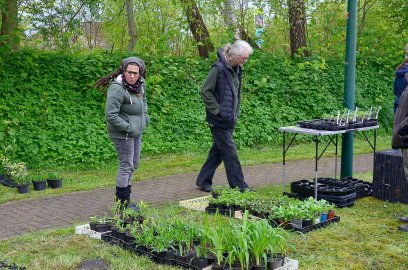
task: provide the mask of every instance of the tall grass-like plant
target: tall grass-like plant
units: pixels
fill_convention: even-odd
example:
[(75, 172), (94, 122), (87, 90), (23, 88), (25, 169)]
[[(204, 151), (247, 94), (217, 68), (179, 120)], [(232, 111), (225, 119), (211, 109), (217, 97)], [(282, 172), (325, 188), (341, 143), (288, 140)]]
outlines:
[(239, 262), (241, 269), (249, 269), (250, 254), (248, 245), (249, 227), (248, 219), (249, 211), (245, 210), (242, 221), (242, 225), (233, 225), (232, 238), (234, 243), (232, 247), (232, 251), (235, 255)]
[(271, 245), (272, 239), (272, 232), (273, 228), (271, 226), (268, 221), (263, 219), (264, 220), (259, 220), (255, 222), (251, 222), (249, 228), (248, 235), (247, 233), (248, 239), (248, 247), (250, 252), (254, 259), (257, 266), (262, 265), (261, 258), (263, 258), (265, 264), (267, 260), (267, 251)]
[(220, 265), (223, 263), (224, 257), (223, 255), (226, 250), (227, 252), (227, 245), (225, 236), (227, 232), (225, 231), (228, 229), (224, 226), (215, 226), (213, 227), (207, 227), (205, 231), (205, 235), (208, 240), (209, 240), (210, 246), (210, 252), (211, 252), (216, 256), (217, 264)]

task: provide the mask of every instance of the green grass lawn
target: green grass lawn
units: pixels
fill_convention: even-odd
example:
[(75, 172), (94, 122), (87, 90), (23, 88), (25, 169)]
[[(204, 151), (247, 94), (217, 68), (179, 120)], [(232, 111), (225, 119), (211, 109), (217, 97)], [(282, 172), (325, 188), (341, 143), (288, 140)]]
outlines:
[[(100, 168), (85, 169), (67, 168), (49, 168), (42, 170), (36, 169), (34, 173), (46, 174), (49, 172), (56, 172), (62, 175), (63, 179), (63, 188), (54, 190), (50, 189), (39, 192), (32, 191), (26, 195), (18, 194), (16, 189), (5, 187), (0, 184), (0, 203), (27, 198), (36, 198), (55, 195), (69, 192), (89, 190), (107, 187), (114, 187), (117, 168), (116, 160)], [(198, 172), (207, 157), (207, 152), (202, 152), (198, 153), (187, 153), (171, 154), (152, 156), (142, 156), (140, 167), (135, 174), (134, 180), (138, 181), (150, 179), (162, 176), (180, 174), (185, 173)], [(281, 146), (271, 146), (271, 147), (244, 149), (239, 150), (239, 156), (243, 166), (247, 166), (278, 162), (282, 162), (282, 150)], [(313, 143), (304, 143), (293, 146), (288, 152), (286, 160), (314, 159), (315, 148)], [(354, 154), (370, 153), (372, 150), (369, 144), (360, 136), (355, 138), (354, 147)], [(377, 136), (377, 150), (390, 149), (390, 137), (385, 135)], [(333, 145), (325, 152), (324, 157), (333, 157), (335, 152)], [(321, 151), (325, 144), (321, 143)], [(339, 146), (339, 154), (341, 151), (341, 146)]]
[[(378, 200), (371, 196), (357, 201), (353, 207), (336, 209), (336, 214), (342, 218), (340, 222), (304, 235), (292, 234), (289, 257), (299, 260), (300, 269), (322, 270), (327, 269), (408, 269), (408, 234), (398, 231), (397, 227), (402, 224), (398, 220), (399, 216), (408, 215), (408, 205), (393, 204)], [(83, 260), (101, 258), (109, 264), (111, 269), (134, 269), (141, 270), (164, 269), (178, 269), (170, 266), (156, 265), (144, 257), (139, 257), (127, 251), (84, 236), (74, 235), (74, 227), (56, 229), (31, 233), (5, 240), (0, 241), (0, 260), (6, 259), (31, 269), (76, 269)], [(64, 178), (64, 185), (62, 189), (39, 192), (32, 191), (27, 195), (20, 195), (13, 189), (0, 187), (0, 203), (29, 197), (33, 198), (53, 195), (80, 190), (89, 190), (102, 187), (113, 187), (116, 171), (116, 163), (101, 168), (88, 170), (58, 169)], [(141, 166), (134, 178), (139, 181), (166, 175), (198, 171), (206, 157), (206, 153), (186, 153), (184, 154), (143, 157)], [(243, 165), (255, 165), (264, 163), (281, 162), (281, 147), (276, 147), (257, 149), (242, 149), (239, 153)], [(293, 147), (288, 156), (288, 160), (311, 159), (315, 156), (313, 144), (301, 144)], [(164, 213), (178, 209), (177, 215), (184, 216), (194, 215), (198, 221), (203, 214), (170, 206), (166, 206), (158, 210)], [(364, 140), (356, 139), (354, 153), (359, 154), (372, 152), (368, 145)], [(378, 137), (377, 150), (389, 149), (389, 137)], [(259, 192), (281, 192), (281, 185), (259, 189)], [(354, 175), (360, 179), (372, 181), (372, 171)], [(333, 156), (335, 152), (331, 149), (325, 156)]]
[[(359, 200), (351, 207), (335, 209), (337, 215), (341, 218), (340, 222), (306, 234), (291, 233), (289, 239), (291, 247), (288, 256), (299, 261), (300, 269), (320, 270), (333, 269), (375, 269), (398, 270), (408, 269), (408, 233), (401, 232), (396, 229), (402, 223), (397, 220), (401, 215), (408, 215), (408, 209), (407, 205), (383, 202), (372, 197), (367, 197)], [(12, 261), (31, 270), (56, 269), (76, 269), (83, 260), (101, 258), (110, 265), (110, 269), (134, 269), (141, 270), (164, 269), (179, 269), (174, 267), (153, 264), (147, 258), (137, 256), (116, 246), (112, 246), (101, 241), (74, 234), (74, 227), (31, 233), (0, 242), (0, 258)], [(187, 210), (174, 206), (166, 206), (156, 210), (162, 213), (170, 213), (177, 216), (200, 221), (203, 217), (204, 213)], [(278, 194), (282, 186), (276, 186), (259, 189), (258, 192)], [(368, 178), (370, 174), (364, 174)]]

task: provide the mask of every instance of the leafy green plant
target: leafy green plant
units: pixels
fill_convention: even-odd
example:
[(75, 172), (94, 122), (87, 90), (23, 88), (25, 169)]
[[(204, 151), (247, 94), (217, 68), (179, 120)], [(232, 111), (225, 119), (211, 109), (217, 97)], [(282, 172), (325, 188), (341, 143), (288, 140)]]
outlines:
[(158, 223), (156, 227), (155, 225), (155, 239), (151, 245), (151, 249), (152, 247), (155, 252), (161, 252), (166, 251), (171, 244), (172, 240), (171, 227), (171, 225), (166, 222), (163, 219), (159, 225)]
[(17, 184), (22, 185), (30, 183), (32, 181), (28, 178), (28, 174), (26, 164), (23, 162), (14, 163), (12, 162), (7, 162), (5, 165), (6, 170), (8, 174), (12, 176), (13, 179)]
[(90, 220), (90, 223), (97, 223), (98, 221), (98, 217), (96, 214), (95, 216), (91, 216), (89, 220)]
[(56, 172), (49, 172), (47, 175), (47, 179), (50, 180), (58, 180), (62, 178), (60, 174)]
[[(100, 166), (114, 159), (116, 155), (105, 128), (104, 111), (105, 96), (91, 86), (97, 78), (117, 68), (121, 55), (117, 53), (96, 52), (91, 54), (54, 53), (23, 49), (21, 52), (9, 52), (0, 62), (0, 119), (7, 119), (0, 126), (0, 141), (2, 145), (14, 145), (9, 159), (25, 161), (32, 167), (44, 167), (58, 165), (78, 167)], [(297, 59), (265, 53), (255, 52), (247, 64), (243, 80), (243, 93), (240, 119), (236, 128), (236, 142), (238, 147), (256, 148), (266, 145), (279, 145), (281, 138), (278, 127), (295, 123), (303, 119), (313, 119), (342, 107), (344, 62), (343, 56), (317, 57)], [(200, 153), (211, 146), (211, 135), (205, 123), (205, 114), (201, 98), (196, 90), (200, 88), (214, 59), (203, 60), (189, 57), (171, 57), (153, 54), (140, 56), (146, 60), (149, 73), (146, 81), (151, 122), (145, 133), (143, 151), (148, 155), (190, 151)], [(378, 107), (392, 107), (393, 94), (385, 94), (383, 89), (390, 89), (393, 70), (390, 59), (364, 58), (358, 61), (356, 88), (356, 106), (361, 108)], [(382, 132), (389, 132), (392, 125), (389, 116), (379, 115)], [(11, 86), (19, 84), (23, 78), (25, 83), (20, 85), (21, 91), (13, 91)]]

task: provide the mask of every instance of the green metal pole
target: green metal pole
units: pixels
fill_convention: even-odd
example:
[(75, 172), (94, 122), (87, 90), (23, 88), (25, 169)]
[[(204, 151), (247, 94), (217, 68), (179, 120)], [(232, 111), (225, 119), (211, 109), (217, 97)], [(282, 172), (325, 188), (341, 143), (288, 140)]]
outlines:
[[(355, 110), (355, 77), (356, 55), (356, 35), (357, 13), (357, 0), (348, 0), (348, 14), (347, 21), (346, 44), (346, 55), (345, 70), (344, 93), (344, 107), (351, 110)], [(342, 135), (342, 143), (341, 166), (341, 178), (346, 177), (352, 176), (353, 166), (353, 146), (354, 132), (349, 132)]]

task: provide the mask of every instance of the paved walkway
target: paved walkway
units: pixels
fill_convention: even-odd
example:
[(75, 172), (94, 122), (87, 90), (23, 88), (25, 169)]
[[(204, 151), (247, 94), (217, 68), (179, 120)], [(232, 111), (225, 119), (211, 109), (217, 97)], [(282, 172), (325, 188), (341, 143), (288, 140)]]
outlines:
[[(37, 199), (29, 199), (0, 204), (0, 240), (7, 239), (24, 233), (52, 228), (65, 227), (77, 223), (86, 223), (92, 215), (104, 215), (113, 201), (114, 188), (105, 188), (89, 191), (77, 192)], [(195, 185), (195, 178), (198, 173), (189, 173), (180, 175), (168, 176), (134, 183), (132, 199), (136, 201), (142, 200), (156, 206), (168, 203), (177, 203), (178, 201), (207, 195), (207, 193), (198, 190)], [(263, 165), (243, 167), (248, 185), (254, 188), (267, 185), (282, 183), (282, 163), (273, 163)], [(314, 160), (303, 160), (301, 161), (291, 161), (286, 163), (285, 173), (287, 182), (303, 179), (312, 179), (314, 175)], [(354, 173), (372, 171), (373, 165), (373, 154), (354, 156)], [(334, 158), (324, 158), (319, 161), (319, 176), (334, 176)], [(219, 169), (214, 178), (214, 185), (226, 185), (227, 181), (224, 169)], [(340, 170), (340, 158), (338, 164), (338, 175)]]

